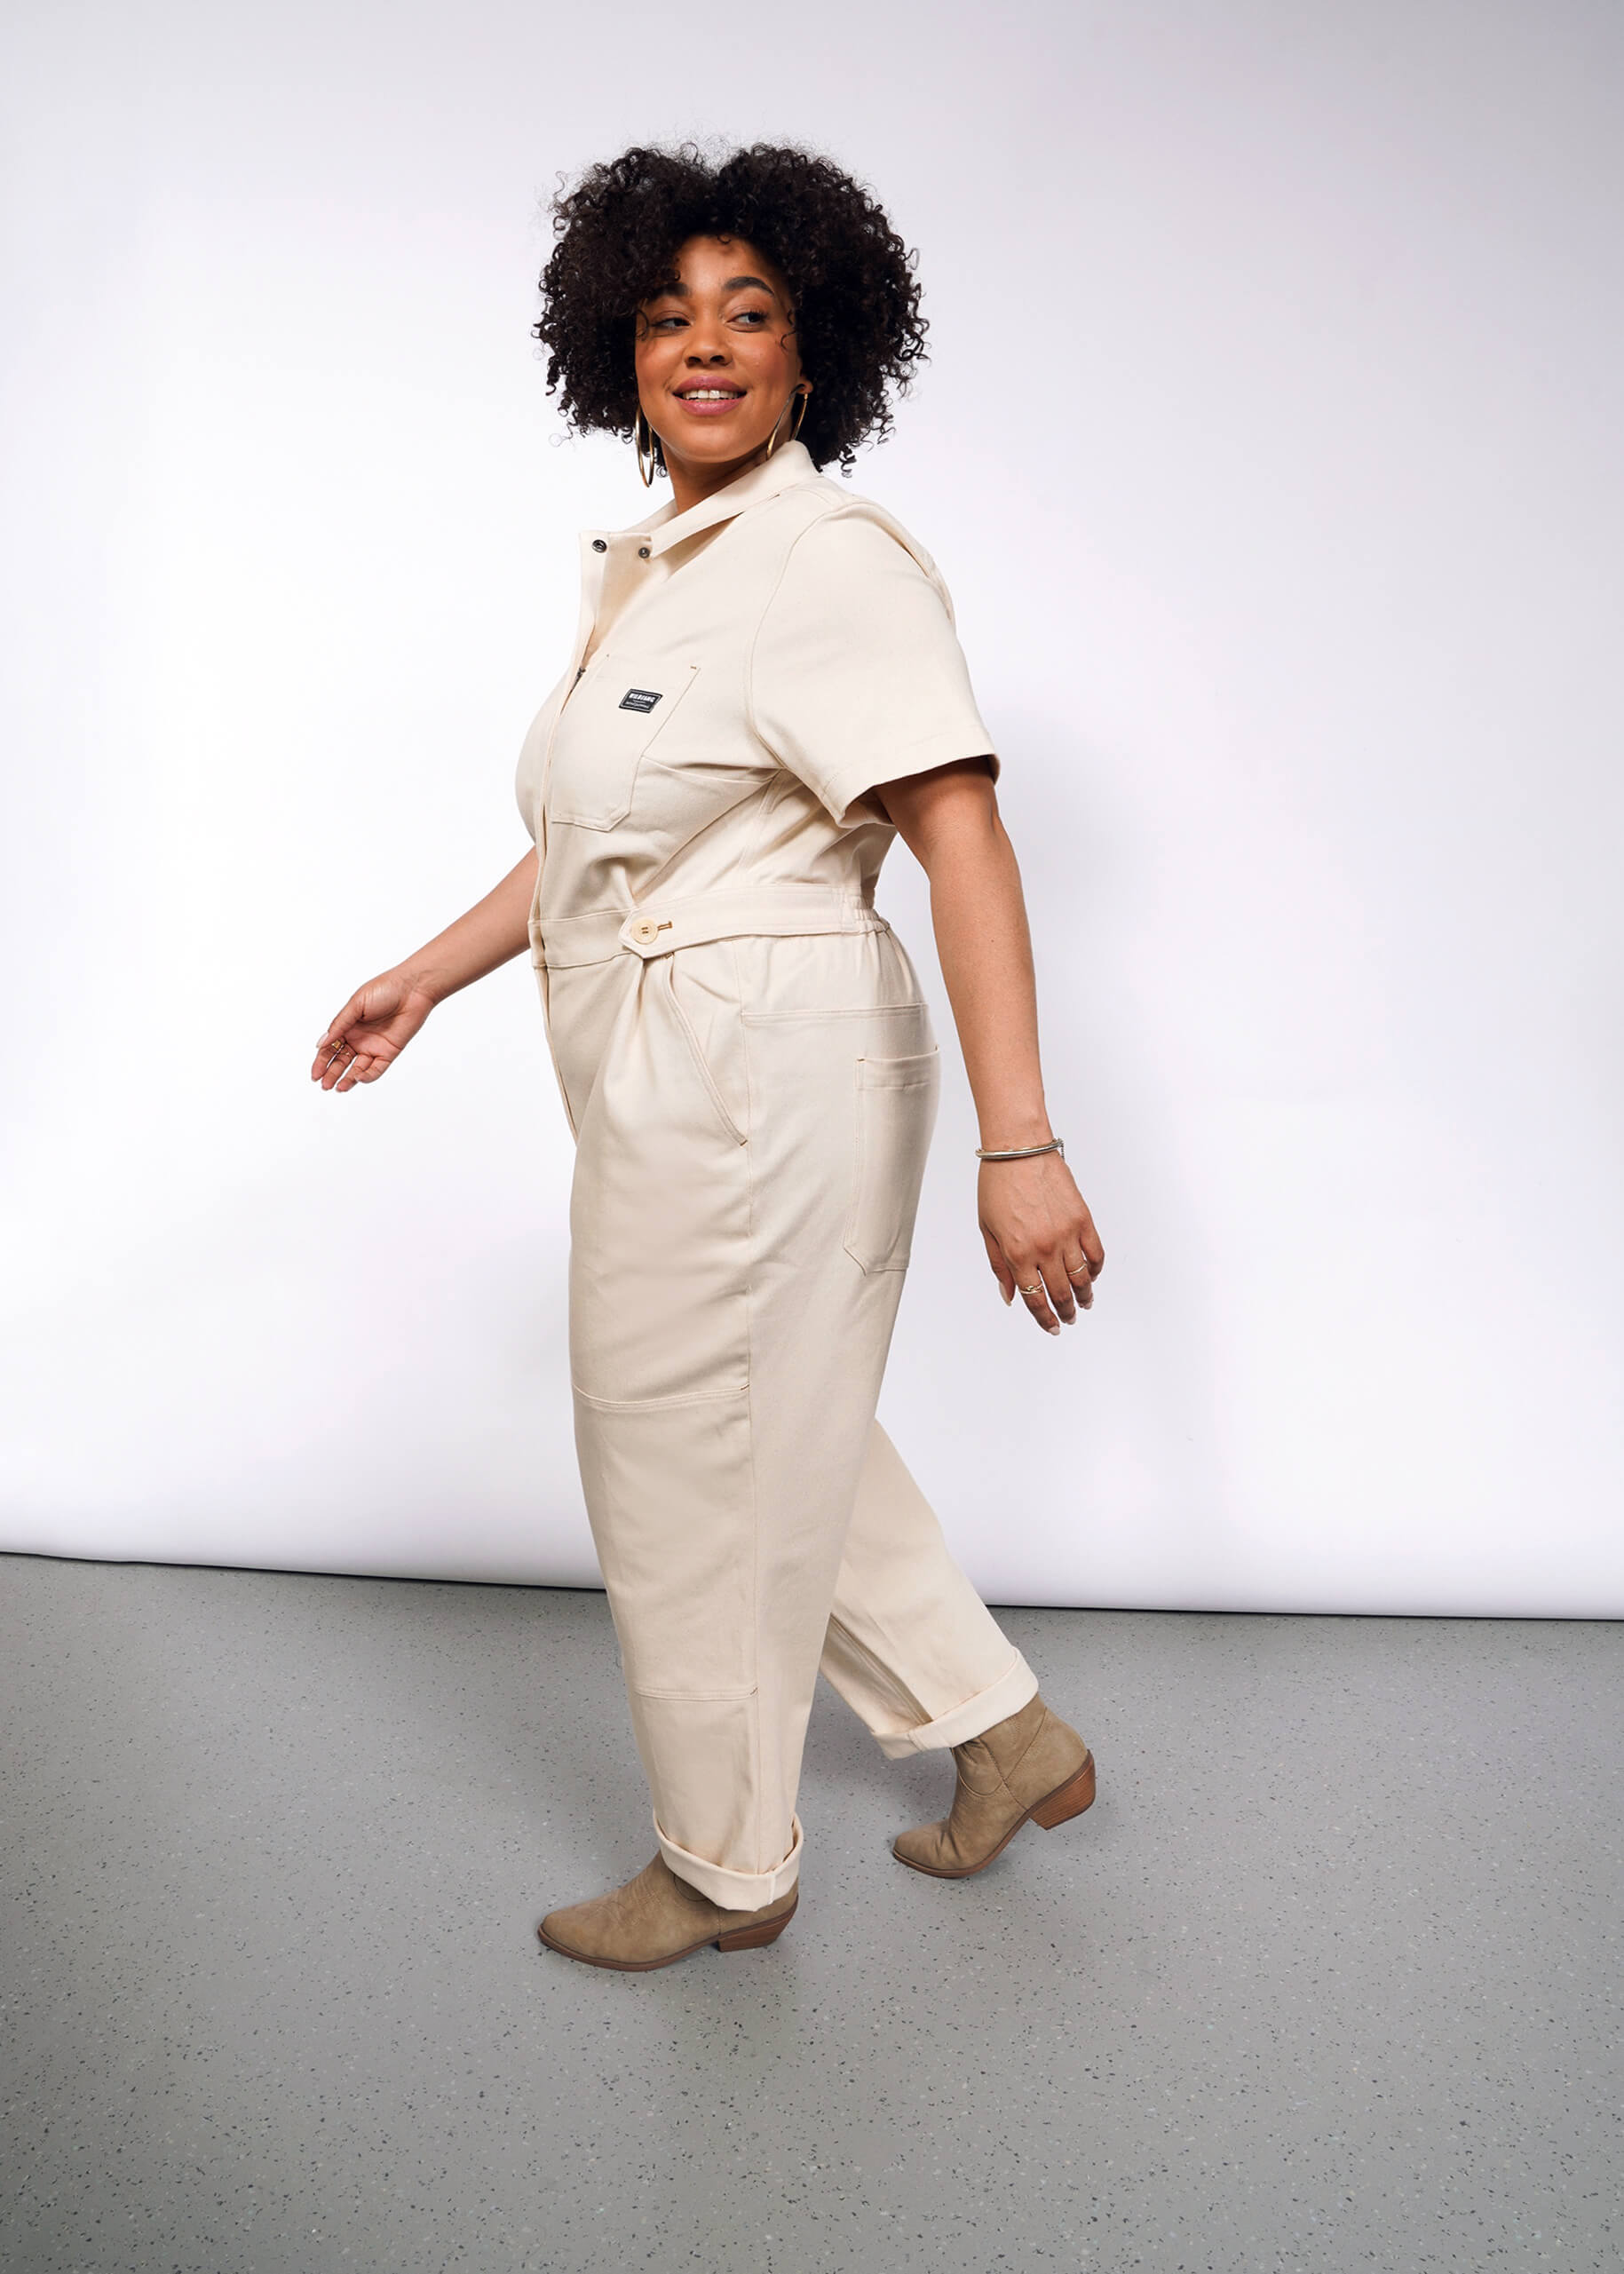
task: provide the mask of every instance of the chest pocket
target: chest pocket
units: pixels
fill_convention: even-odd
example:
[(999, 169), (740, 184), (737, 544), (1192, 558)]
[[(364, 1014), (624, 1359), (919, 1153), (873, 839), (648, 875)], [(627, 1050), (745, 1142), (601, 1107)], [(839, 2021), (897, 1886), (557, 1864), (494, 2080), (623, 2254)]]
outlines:
[(555, 731), (546, 798), (547, 815), (551, 822), (606, 830), (624, 820), (631, 810), (637, 774), (644, 755), (666, 725), (695, 677), (698, 666), (668, 661), (651, 663), (625, 654), (606, 651), (597, 656), (565, 701)]

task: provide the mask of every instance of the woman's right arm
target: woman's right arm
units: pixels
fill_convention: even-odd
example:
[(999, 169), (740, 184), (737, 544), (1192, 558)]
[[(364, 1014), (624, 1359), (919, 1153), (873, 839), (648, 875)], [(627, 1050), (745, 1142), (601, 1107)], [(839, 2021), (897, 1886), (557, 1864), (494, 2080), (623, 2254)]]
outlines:
[(407, 960), (360, 986), (328, 1026), (318, 1045), (311, 1077), (328, 1090), (347, 1091), (358, 1083), (376, 1081), (389, 1066), (441, 1000), (512, 959), (528, 947), (528, 916), (536, 881), (538, 858), (534, 847), (487, 896)]

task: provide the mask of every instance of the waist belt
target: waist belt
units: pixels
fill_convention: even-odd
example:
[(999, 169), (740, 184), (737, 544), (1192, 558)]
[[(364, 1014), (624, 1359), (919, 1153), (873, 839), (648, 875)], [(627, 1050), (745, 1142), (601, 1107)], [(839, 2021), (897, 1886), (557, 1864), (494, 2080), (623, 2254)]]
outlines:
[(683, 899), (656, 900), (628, 911), (609, 909), (531, 926), (533, 960), (538, 968), (561, 969), (606, 962), (627, 951), (645, 960), (724, 939), (750, 935), (780, 936), (879, 931), (889, 928), (870, 905), (857, 897), (816, 888), (780, 887), (733, 892), (719, 891)]

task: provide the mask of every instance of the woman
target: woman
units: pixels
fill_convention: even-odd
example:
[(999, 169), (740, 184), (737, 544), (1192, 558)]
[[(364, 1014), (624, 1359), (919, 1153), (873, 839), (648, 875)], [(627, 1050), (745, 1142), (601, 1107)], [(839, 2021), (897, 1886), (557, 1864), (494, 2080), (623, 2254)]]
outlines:
[(340, 1093), (379, 1078), (440, 1000), (530, 947), (576, 1159), (571, 1204), (570, 1341), (580, 1468), (653, 1801), (658, 1854), (628, 1886), (547, 1915), (537, 1931), (550, 1948), (602, 1967), (654, 1969), (712, 1942), (725, 1951), (772, 1942), (795, 1912), (802, 1836), (795, 1805), (804, 1729), (820, 1668), (891, 1755), (951, 1747), (959, 1772), (950, 1815), (896, 1839), (899, 1859), (941, 1877), (979, 1872), (1027, 1820), (1053, 1826), (1093, 1800), (1093, 1761), (948, 1556), (936, 1519), (874, 1418), (936, 1105), (938, 1056), (912, 963), (871, 903), (880, 863), (899, 833), (930, 874), (935, 936), (980, 1121), (980, 1229), (1000, 1290), (1051, 1335), (1089, 1306), (1104, 1252), (1044, 1113), (1028, 935), (1015, 860), (996, 813), (996, 759), (975, 706), (942, 582), (922, 548), (883, 511), (818, 471), (890, 428), (888, 398), (923, 345), (917, 289), (903, 245), (864, 191), (824, 158), (758, 145), (712, 167), (694, 151), (630, 151), (559, 198), (537, 330), (566, 417), (633, 438), (646, 483), (668, 473), (674, 496), (630, 530), (582, 538), (583, 598), (574, 656), (523, 744), (518, 798), (535, 846), (484, 899), (413, 957), (357, 990), (321, 1039), (312, 1077)]

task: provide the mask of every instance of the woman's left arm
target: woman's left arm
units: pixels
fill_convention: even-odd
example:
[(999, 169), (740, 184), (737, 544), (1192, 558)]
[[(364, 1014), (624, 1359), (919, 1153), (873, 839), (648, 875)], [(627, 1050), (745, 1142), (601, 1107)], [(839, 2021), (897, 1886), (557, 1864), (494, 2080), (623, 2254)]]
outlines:
[[(1045, 1110), (1039, 1051), (1034, 976), (1028, 927), (1016, 855), (999, 816), (992, 773), (984, 760), (972, 758), (880, 786), (873, 793), (928, 875), (936, 944), (977, 1109), (983, 1149), (1004, 1149), (1046, 1144), (1053, 1136)], [(978, 1212), (988, 1258), (1007, 1303), (1020, 1291), (1034, 1320), (1052, 1334), (1089, 1305), (1105, 1256), (1093, 1219), (1060, 1153), (1050, 1152), (1023, 1160), (980, 1164)]]

